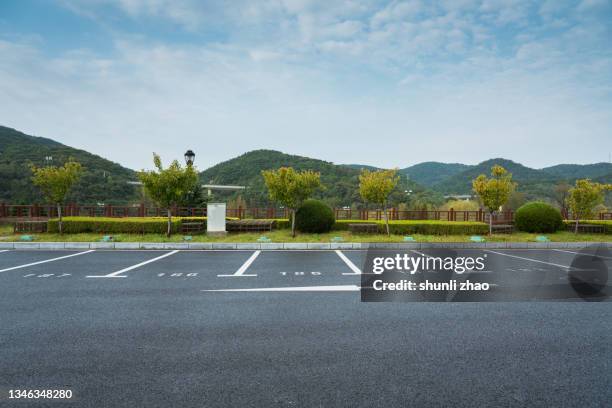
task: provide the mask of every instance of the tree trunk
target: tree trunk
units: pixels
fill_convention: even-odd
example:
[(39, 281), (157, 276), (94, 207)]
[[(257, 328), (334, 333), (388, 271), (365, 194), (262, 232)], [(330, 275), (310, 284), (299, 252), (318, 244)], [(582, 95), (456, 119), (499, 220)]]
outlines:
[(493, 217), (493, 211), (490, 212), (489, 223), (489, 235), (492, 235), (492, 231)]
[(62, 235), (63, 233), (63, 228), (62, 213), (61, 204), (59, 203), (58, 202), (57, 206), (59, 221), (58, 225), (59, 229), (59, 234)]
[(578, 232), (579, 225), (579, 221), (578, 217), (576, 217), (575, 228), (575, 234), (579, 233)]
[(384, 203), (383, 204), (383, 209), (385, 221), (386, 227), (386, 231), (388, 236), (390, 236), (389, 224), (387, 210), (386, 202)]
[(295, 209), (291, 209), (292, 225), (292, 236), (294, 239), (296, 235), (295, 232), (295, 220), (296, 216), (295, 213), (296, 213)]
[(168, 208), (167, 213), (168, 217), (167, 230), (167, 237), (170, 237), (171, 233), (171, 217), (172, 215), (171, 210), (172, 209)]

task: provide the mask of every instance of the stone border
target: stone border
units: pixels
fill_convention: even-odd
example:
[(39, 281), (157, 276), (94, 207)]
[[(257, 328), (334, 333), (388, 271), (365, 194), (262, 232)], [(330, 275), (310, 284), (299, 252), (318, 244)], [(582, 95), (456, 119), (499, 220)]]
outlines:
[(229, 243), (225, 242), (213, 243), (172, 243), (106, 242), (0, 242), (0, 250), (7, 249), (34, 249), (57, 250), (68, 249), (72, 250), (95, 249), (134, 250), (260, 250), (348, 250), (378, 248), (383, 249), (415, 249), (438, 248), (515, 249), (562, 249), (571, 248), (578, 249), (595, 245), (602, 245), (612, 249), (612, 242), (515, 242), (455, 243), (450, 242), (446, 243), (359, 243), (341, 242), (319, 243)]

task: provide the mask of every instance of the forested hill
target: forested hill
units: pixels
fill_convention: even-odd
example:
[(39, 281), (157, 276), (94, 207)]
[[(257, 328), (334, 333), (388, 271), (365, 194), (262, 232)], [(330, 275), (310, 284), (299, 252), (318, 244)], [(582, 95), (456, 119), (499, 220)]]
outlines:
[[(268, 198), (261, 171), (271, 169), (276, 169), (283, 166), (290, 166), (297, 170), (313, 170), (321, 173), (321, 180), (325, 188), (316, 193), (316, 197), (324, 200), (333, 206), (347, 206), (361, 201), (358, 190), (360, 169), (344, 165), (337, 165), (324, 161), (301, 156), (287, 154), (272, 150), (255, 150), (218, 164), (201, 173), (201, 180), (205, 183), (217, 184), (246, 185), (248, 190), (243, 195), (250, 205), (267, 205)], [(405, 195), (404, 191), (410, 189), (416, 190), (423, 189), (413, 182), (408, 182), (404, 175), (401, 179), (396, 192), (392, 199), (396, 201), (402, 201)]]
[(579, 178), (601, 179), (605, 182), (612, 183), (612, 164), (610, 163), (603, 162), (599, 163), (582, 165), (576, 164), (562, 164), (544, 168), (542, 170), (547, 173), (560, 177), (567, 180), (573, 180)]
[(555, 185), (561, 178), (543, 171), (530, 168), (510, 160), (499, 158), (495, 158), (482, 162), (448, 178), (433, 187), (439, 192), (449, 193), (467, 194), (471, 192), (472, 186), (472, 180), (481, 174), (490, 175), (491, 166), (500, 165), (510, 172), (514, 181), (518, 183), (518, 191), (525, 192), (528, 198), (545, 197), (550, 196)]
[(473, 166), (471, 166), (459, 163), (424, 162), (399, 170), (411, 179), (427, 187), (433, 186)]
[[(43, 203), (43, 199), (36, 188), (32, 185), (29, 164), (45, 165), (45, 157), (52, 156), (52, 165), (60, 165), (72, 157), (85, 167), (84, 175), (71, 193), (68, 201), (84, 204), (106, 203), (115, 204), (131, 203), (140, 200), (140, 189), (126, 183), (137, 178), (134, 171), (94, 154), (67, 146), (47, 138), (30, 136), (11, 128), (0, 126), (0, 202), (15, 204)], [(563, 164), (540, 169), (533, 169), (509, 160), (499, 158), (488, 160), (474, 166), (452, 163), (425, 162), (401, 170), (401, 181), (390, 201), (394, 204), (405, 202), (407, 189), (419, 194), (429, 187), (439, 198), (443, 194), (471, 194), (472, 180), (480, 174), (489, 174), (492, 165), (500, 164), (513, 174), (513, 179), (519, 183), (518, 191), (525, 193), (528, 199), (552, 197), (555, 185), (562, 181), (573, 183), (576, 178), (590, 178), (598, 182), (612, 183), (612, 163), (600, 163), (584, 165)], [(284, 153), (272, 150), (255, 150), (218, 164), (202, 172), (201, 179), (202, 183), (241, 185), (248, 186), (245, 192), (219, 195), (213, 198), (228, 199), (241, 194), (249, 206), (270, 204), (261, 171), (288, 165), (298, 170), (312, 170), (320, 172), (324, 189), (316, 193), (316, 197), (323, 199), (333, 206), (347, 206), (362, 202), (358, 189), (359, 182), (358, 177), (362, 168), (375, 169), (375, 167), (356, 164), (348, 165), (339, 165), (321, 160)]]
[(67, 146), (47, 138), (31, 136), (8, 127), (0, 126), (0, 202), (16, 204), (27, 204), (35, 202), (43, 202), (37, 189), (31, 183), (30, 163), (41, 166), (45, 164), (45, 157), (52, 157), (51, 163), (55, 165), (61, 165), (69, 158), (73, 158), (84, 166), (85, 170), (83, 176), (76, 187), (72, 191), (69, 201), (88, 204), (100, 202), (118, 204), (133, 201), (139, 194), (133, 186), (127, 184), (127, 180), (135, 180), (135, 174), (132, 170), (88, 152)]
[(471, 181), (480, 174), (489, 175), (491, 167), (496, 164), (500, 165), (513, 174), (513, 178), (518, 184), (518, 191), (525, 193), (527, 198), (531, 199), (552, 197), (555, 185), (561, 182), (566, 182), (573, 184), (577, 178), (589, 178), (601, 182), (612, 183), (612, 165), (604, 163), (581, 165), (571, 165), (563, 164), (541, 169), (533, 169), (513, 161), (501, 158), (496, 158), (485, 161), (475, 166), (471, 166), (464, 170), (432, 186), (433, 189), (446, 194), (466, 194), (471, 192)]

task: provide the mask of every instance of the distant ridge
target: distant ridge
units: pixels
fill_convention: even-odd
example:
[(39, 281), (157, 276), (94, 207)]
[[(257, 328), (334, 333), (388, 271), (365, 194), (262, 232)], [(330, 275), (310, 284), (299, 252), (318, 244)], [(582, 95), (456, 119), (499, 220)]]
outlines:
[[(333, 206), (346, 206), (360, 201), (358, 189), (360, 169), (347, 165), (338, 165), (325, 161), (296, 155), (292, 155), (273, 150), (254, 150), (218, 164), (206, 170), (201, 173), (201, 180), (206, 183), (247, 185), (248, 189), (245, 195), (248, 201), (255, 203), (268, 203), (268, 195), (261, 174), (261, 170), (274, 169), (284, 166), (289, 166), (299, 170), (313, 170), (321, 173), (321, 181), (326, 186), (324, 190), (317, 192), (316, 196), (324, 200)], [(404, 198), (403, 191), (410, 189), (423, 189), (415, 183), (409, 181), (403, 176), (394, 199), (400, 201)]]
[(353, 164), (346, 164), (342, 166), (346, 166), (358, 170), (366, 169), (371, 171), (380, 170), (380, 168), (378, 167), (373, 166), (369, 165)]
[(84, 175), (72, 191), (69, 201), (90, 204), (99, 202), (119, 204), (134, 200), (138, 193), (134, 187), (127, 184), (126, 180), (132, 180), (136, 177), (134, 171), (83, 150), (73, 148), (47, 138), (28, 135), (8, 127), (0, 126), (0, 201), (13, 204), (26, 204), (43, 202), (39, 192), (31, 183), (31, 176), (28, 164), (32, 163), (39, 166), (45, 164), (45, 157), (52, 156), (52, 164), (61, 165), (69, 158), (73, 158), (81, 163), (85, 168)]
[(499, 165), (503, 167), (511, 173), (514, 179), (519, 185), (519, 191), (526, 193), (528, 198), (534, 198), (540, 196), (550, 196), (555, 184), (561, 180), (561, 178), (543, 171), (530, 168), (511, 160), (500, 158), (495, 158), (484, 161), (475, 166), (472, 166), (460, 172), (433, 186), (435, 190), (448, 194), (467, 194), (471, 192), (472, 184), (472, 180), (481, 174), (489, 175), (491, 167), (495, 165)]
[(400, 171), (405, 174), (411, 179), (427, 187), (431, 187), (461, 172), (470, 168), (471, 166), (459, 163), (426, 162), (424, 162), (405, 168)]
[[(27, 135), (9, 127), (0, 126), (0, 202), (19, 204), (23, 203), (42, 202), (39, 191), (31, 185), (28, 163), (43, 165), (46, 156), (53, 156), (53, 164), (61, 164), (72, 156), (86, 168), (84, 176), (74, 190), (69, 201), (87, 204), (101, 203), (122, 204), (139, 200), (139, 190), (126, 183), (136, 178), (135, 172), (118, 164), (86, 151), (70, 147), (48, 138)], [(564, 181), (572, 183), (578, 178), (589, 178), (599, 182), (612, 183), (612, 163), (580, 164), (561, 164), (540, 169), (534, 169), (504, 158), (494, 158), (472, 165), (458, 163), (424, 162), (400, 170), (402, 179), (392, 199), (396, 202), (405, 202), (407, 190), (420, 191), (429, 189), (441, 194), (470, 194), (472, 180), (480, 174), (489, 174), (491, 166), (499, 163), (513, 174), (513, 179), (519, 183), (519, 191), (524, 192), (528, 198), (552, 198), (555, 184)], [(358, 190), (358, 177), (361, 169), (377, 170), (376, 166), (355, 164), (336, 164), (322, 160), (263, 149), (251, 151), (211, 167), (201, 172), (201, 180), (206, 183), (246, 185), (247, 189), (244, 196), (256, 204), (268, 205), (267, 193), (261, 175), (262, 170), (291, 166), (299, 170), (314, 170), (320, 172), (325, 189), (316, 195), (334, 206), (344, 206), (361, 201)]]
[(578, 164), (561, 164), (544, 168), (541, 170), (546, 172), (568, 180), (573, 180), (579, 178), (585, 178), (598, 179), (604, 177), (611, 177), (608, 182), (612, 182), (612, 163), (601, 162), (599, 163), (582, 165)]

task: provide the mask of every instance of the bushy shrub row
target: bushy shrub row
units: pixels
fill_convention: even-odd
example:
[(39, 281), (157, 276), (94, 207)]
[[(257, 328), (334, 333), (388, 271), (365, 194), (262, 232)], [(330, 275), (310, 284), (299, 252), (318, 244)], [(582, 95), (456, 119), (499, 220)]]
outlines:
[[(126, 217), (122, 218), (100, 217), (63, 217), (63, 233), (105, 233), (110, 234), (123, 233), (146, 234), (144, 233), (159, 234), (165, 234), (167, 230), (167, 218), (163, 217)], [(181, 222), (206, 222), (206, 217), (172, 217), (172, 232), (175, 233), (180, 231)], [(52, 219), (48, 221), (48, 232), (55, 233), (59, 232), (59, 219)]]
[[(477, 222), (441, 221), (419, 220), (400, 220), (389, 222), (391, 234), (411, 234), (442, 235), (450, 234), (459, 235), (479, 235), (488, 233), (488, 224)], [(368, 220), (336, 220), (332, 228), (335, 231), (348, 230), (348, 225), (358, 223), (374, 223), (378, 225), (378, 229), (380, 233), (386, 233), (384, 221)], [(290, 229), (290, 221), (287, 219), (276, 219), (275, 229)]]
[[(480, 222), (439, 221), (427, 220), (395, 220), (389, 222), (390, 233), (401, 235), (413, 234), (434, 235), (469, 235), (484, 234), (488, 233), (488, 225)], [(384, 221), (346, 220), (337, 220), (334, 226), (334, 230), (348, 230), (348, 225), (356, 223), (376, 223), (380, 233), (385, 233), (385, 225)]]
[[(445, 221), (390, 221), (389, 225), (391, 234), (413, 234), (436, 235), (479, 235), (488, 233), (488, 224), (477, 222), (459, 222), (455, 221), (451, 222)], [(384, 221), (379, 222), (379, 230), (384, 230)]]
[[(332, 229), (335, 230), (348, 230), (349, 228), (349, 224), (365, 223), (370, 224), (374, 223), (378, 223), (378, 221), (374, 220), (336, 220), (336, 221)], [(384, 221), (382, 221), (383, 226), (384, 225)]]
[[(93, 217), (64, 217), (64, 233), (104, 233), (108, 234), (127, 233), (141, 234), (145, 233), (160, 234), (165, 234), (168, 220), (164, 217), (153, 217), (143, 218), (139, 217), (119, 218)], [(484, 234), (488, 233), (488, 227), (485, 223), (473, 222), (459, 222), (416, 220), (389, 221), (391, 233), (403, 235), (410, 234), (439, 235), (463, 235)], [(332, 230), (348, 230), (348, 225), (352, 223), (377, 223), (380, 234), (385, 232), (384, 221), (348, 220), (337, 220), (333, 225)], [(206, 222), (206, 217), (172, 217), (172, 233), (180, 232), (181, 222)], [(289, 229), (291, 225), (289, 219), (275, 219), (275, 229)], [(58, 219), (53, 219), (48, 221), (48, 231), (52, 233), (58, 233)], [(610, 229), (612, 229), (612, 223), (610, 223)]]

